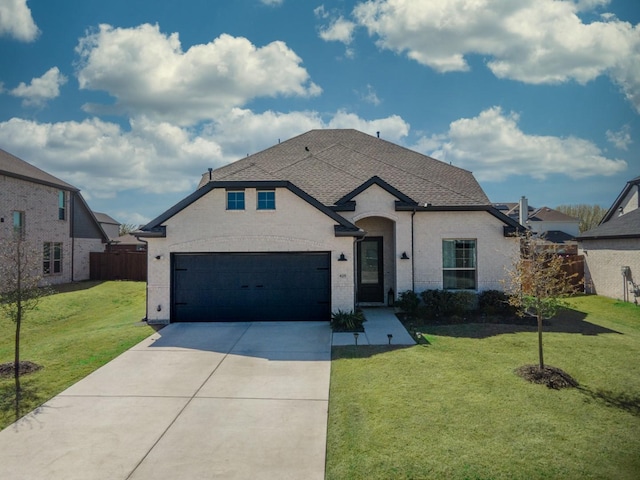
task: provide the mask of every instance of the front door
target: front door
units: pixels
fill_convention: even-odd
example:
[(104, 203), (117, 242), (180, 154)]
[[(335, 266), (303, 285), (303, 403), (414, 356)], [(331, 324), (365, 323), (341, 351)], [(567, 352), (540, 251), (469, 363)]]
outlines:
[(384, 302), (384, 295), (383, 254), (383, 237), (369, 237), (357, 243), (358, 247), (358, 263), (357, 267), (358, 271), (357, 279), (358, 283), (358, 302), (376, 302), (380, 303)]

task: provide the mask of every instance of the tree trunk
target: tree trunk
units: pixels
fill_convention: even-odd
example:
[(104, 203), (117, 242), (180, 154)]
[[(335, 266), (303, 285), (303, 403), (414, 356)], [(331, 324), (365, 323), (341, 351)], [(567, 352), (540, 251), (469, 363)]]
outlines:
[(16, 417), (19, 417), (19, 406), (21, 398), (20, 371), (20, 333), (21, 325), (22, 309), (20, 303), (18, 306), (18, 314), (16, 320), (15, 343), (14, 373), (15, 383), (15, 393), (16, 413)]
[(543, 321), (542, 317), (539, 313), (537, 316), (538, 330), (538, 340), (539, 362), (539, 367), (541, 370), (544, 369), (543, 346), (542, 339), (542, 331)]

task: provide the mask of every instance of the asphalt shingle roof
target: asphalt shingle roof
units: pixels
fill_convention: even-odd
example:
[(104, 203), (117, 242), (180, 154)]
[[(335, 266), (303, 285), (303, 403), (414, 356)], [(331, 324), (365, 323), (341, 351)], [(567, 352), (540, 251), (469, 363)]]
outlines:
[[(262, 180), (289, 181), (325, 205), (330, 206), (374, 176), (378, 176), (384, 181), (420, 204), (430, 203), (435, 206), (490, 205), (489, 200), (471, 172), (448, 164), (384, 140), (350, 129), (335, 129), (331, 130), (313, 130), (215, 170), (211, 174), (211, 181), (249, 181)], [(199, 186), (203, 186), (210, 180), (208, 171), (203, 176)]]
[(0, 149), (0, 175), (4, 175), (55, 187), (71, 191), (79, 191), (77, 188), (15, 156), (4, 150)]
[(594, 228), (579, 235), (578, 239), (613, 238), (627, 237), (634, 238), (640, 238), (640, 208), (637, 208), (627, 213), (614, 217)]

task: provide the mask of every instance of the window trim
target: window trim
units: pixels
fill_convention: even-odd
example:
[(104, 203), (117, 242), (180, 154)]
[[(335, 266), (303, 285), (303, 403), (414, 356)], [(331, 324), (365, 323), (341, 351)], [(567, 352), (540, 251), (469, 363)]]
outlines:
[[(63, 274), (63, 242), (44, 242), (43, 247), (43, 276), (59, 275)], [(56, 258), (56, 253), (58, 253), (58, 258)]]
[(67, 196), (65, 191), (63, 190), (59, 190), (58, 193), (58, 220), (66, 220), (66, 198)]
[[(18, 236), (19, 239), (24, 239), (26, 230), (25, 215), (25, 211), (14, 210), (12, 213), (12, 223), (13, 231), (14, 235)], [(16, 226), (16, 213), (19, 221)]]
[[(244, 211), (246, 208), (246, 197), (244, 189), (226, 189), (226, 211)], [(233, 204), (234, 204), (233, 208), (231, 207), (232, 203), (230, 198), (230, 194), (239, 194), (242, 193), (242, 206), (240, 209), (237, 204), (238, 204), (239, 200), (235, 198), (233, 200)]]
[[(478, 242), (477, 238), (442, 238), (442, 283), (443, 289), (450, 290), (470, 290), (477, 291), (478, 287), (478, 260), (477, 262), (478, 254)], [(445, 266), (446, 259), (445, 256), (445, 242), (473, 242), (473, 256), (472, 260), (473, 265), (472, 267), (458, 266), (449, 267)], [(473, 288), (448, 287), (446, 285), (445, 278), (446, 272), (474, 272), (473, 279)], [(454, 243), (454, 263), (457, 263), (458, 258), (456, 254), (457, 249)]]
[[(276, 210), (276, 189), (256, 189), (256, 209), (262, 211), (269, 211)], [(272, 199), (270, 198), (260, 200), (260, 194), (265, 194), (269, 193), (273, 194)], [(261, 206), (261, 201), (262, 203), (263, 206)]]

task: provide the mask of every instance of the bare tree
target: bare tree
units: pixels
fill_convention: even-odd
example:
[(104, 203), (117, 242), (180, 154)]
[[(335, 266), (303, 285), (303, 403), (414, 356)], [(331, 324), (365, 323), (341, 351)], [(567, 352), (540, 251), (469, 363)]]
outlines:
[(39, 284), (42, 278), (42, 252), (35, 252), (24, 239), (22, 234), (14, 232), (11, 238), (1, 240), (0, 245), (0, 312), (15, 323), (15, 341), (14, 366), (16, 415), (19, 411), (19, 404), (21, 396), (20, 375), (20, 335), (22, 323), (27, 313), (35, 309), (43, 296), (49, 293), (48, 288), (41, 288)]
[(543, 320), (551, 318), (557, 314), (560, 308), (567, 306), (564, 298), (576, 292), (577, 287), (572, 275), (567, 274), (563, 269), (564, 259), (549, 249), (545, 249), (542, 241), (536, 238), (529, 232), (521, 240), (521, 251), (519, 256), (514, 260), (506, 287), (510, 305), (516, 308), (520, 316), (529, 316), (537, 318), (539, 365), (540, 370), (545, 368), (544, 361), (542, 336), (543, 328)]
[(124, 223), (126, 224), (121, 224), (119, 227), (119, 235), (122, 236), (130, 233), (138, 229), (139, 227), (138, 225), (134, 224), (130, 224)]
[(568, 215), (580, 219), (579, 228), (580, 234), (597, 226), (608, 210), (598, 205), (578, 204), (576, 205), (560, 205), (555, 209)]

